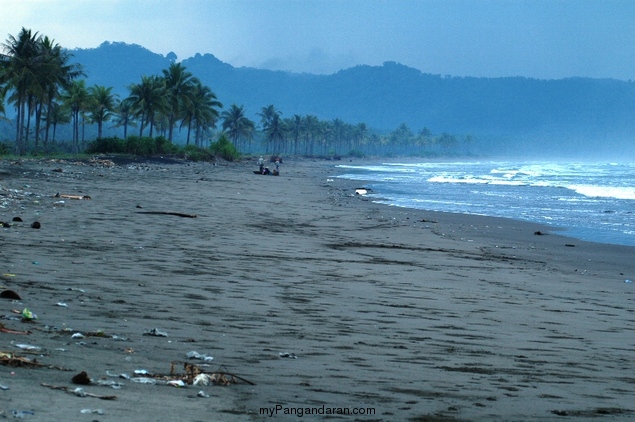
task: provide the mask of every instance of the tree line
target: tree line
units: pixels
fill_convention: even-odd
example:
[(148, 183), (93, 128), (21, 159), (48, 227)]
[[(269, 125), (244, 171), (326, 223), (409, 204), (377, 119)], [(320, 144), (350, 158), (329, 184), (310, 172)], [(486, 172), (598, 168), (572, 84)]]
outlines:
[(142, 76), (140, 81), (127, 86), (128, 96), (121, 99), (113, 92), (113, 88), (99, 85), (87, 86), (82, 64), (72, 62), (72, 55), (48, 37), (24, 28), (16, 37), (10, 35), (2, 47), (0, 58), (0, 114), (6, 116), (6, 103), (15, 106), (15, 117), (11, 122), (15, 127), (14, 150), (19, 156), (28, 152), (45, 153), (59, 150), (62, 146), (57, 143), (56, 134), (59, 126), (70, 126), (72, 135), (63, 147), (75, 153), (85, 151), (87, 127), (97, 128), (96, 139), (105, 137), (105, 124), (112, 122), (109, 130), (116, 129), (123, 132), (124, 140), (130, 136), (161, 136), (173, 143), (176, 130), (185, 138), (185, 144), (203, 148), (210, 140), (225, 135), (238, 151), (315, 156), (324, 155), (402, 154), (467, 151), (474, 140), (470, 135), (461, 139), (446, 133), (435, 136), (426, 127), (415, 133), (404, 123), (390, 133), (380, 133), (369, 128), (366, 123), (350, 124), (339, 119), (321, 120), (315, 115), (295, 115), (287, 117), (273, 105), (264, 106), (258, 114), (260, 121), (256, 122), (248, 118), (243, 106), (233, 104), (225, 110), (210, 87), (206, 86), (180, 63), (173, 63), (159, 75)]

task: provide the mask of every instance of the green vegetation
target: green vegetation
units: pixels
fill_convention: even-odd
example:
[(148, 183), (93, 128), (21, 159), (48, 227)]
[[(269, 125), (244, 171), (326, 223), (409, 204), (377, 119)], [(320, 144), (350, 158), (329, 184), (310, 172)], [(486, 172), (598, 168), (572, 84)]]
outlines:
[(271, 103), (259, 111), (260, 122), (256, 123), (247, 117), (243, 106), (233, 104), (221, 113), (223, 106), (214, 93), (180, 63), (172, 63), (157, 75), (143, 75), (140, 81), (129, 83), (127, 97), (120, 99), (113, 88), (99, 85), (87, 86), (81, 65), (71, 62), (72, 56), (52, 39), (23, 28), (17, 37), (10, 36), (2, 46), (0, 57), (0, 116), (6, 115), (9, 103), (14, 107), (15, 115), (10, 121), (0, 122), (0, 139), (7, 139), (0, 147), (0, 155), (13, 152), (17, 155), (63, 153), (112, 153), (148, 156), (180, 154), (194, 160), (211, 159), (212, 155), (231, 161), (238, 159), (242, 153), (267, 153), (275, 155), (297, 155), (339, 157), (346, 154), (356, 157), (368, 155), (411, 155), (456, 154), (467, 151), (466, 145), (475, 143), (474, 137), (468, 136), (463, 142), (454, 135), (446, 134), (434, 136), (426, 127), (416, 134), (404, 123), (390, 133), (373, 132), (366, 123), (350, 124), (340, 119), (321, 120), (315, 115), (295, 115), (287, 117)]

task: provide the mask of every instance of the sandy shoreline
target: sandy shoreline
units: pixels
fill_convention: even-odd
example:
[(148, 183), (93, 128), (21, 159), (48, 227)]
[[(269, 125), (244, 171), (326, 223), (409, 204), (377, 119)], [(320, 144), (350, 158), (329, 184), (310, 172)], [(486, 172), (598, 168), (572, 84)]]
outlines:
[[(15, 164), (0, 160), (0, 219), (13, 225), (0, 231), (2, 289), (20, 293), (21, 301), (0, 299), (0, 323), (11, 330), (32, 330), (30, 335), (0, 333), (0, 351), (10, 351), (52, 367), (0, 367), (0, 409), (11, 419), (11, 410), (28, 411), (24, 420), (298, 420), (282, 413), (294, 409), (374, 409), (374, 415), (328, 417), (345, 420), (560, 420), (563, 416), (631, 418), (635, 389), (634, 292), (635, 264), (633, 248), (584, 242), (552, 234), (539, 225), (510, 220), (409, 210), (378, 205), (352, 193), (358, 183), (335, 178), (334, 162), (284, 162), (281, 177), (253, 175), (253, 162), (228, 165), (133, 163), (112, 167), (36, 161)], [(191, 351), (215, 357), (205, 371), (225, 370), (255, 383), (183, 388), (143, 384), (111, 376), (143, 369), (155, 374), (168, 374), (173, 361), (205, 364), (185, 357)], [(116, 401), (80, 396), (44, 387), (41, 383), (75, 389), (71, 376), (85, 370), (92, 379), (121, 382), (120, 390), (98, 384), (81, 387), (93, 395), (117, 395)], [(12, 312), (26, 307), (38, 315), (37, 323), (21, 323)], [(90, 196), (92, 200), (54, 198), (57, 193)], [(41, 346), (37, 354), (27, 354), (15, 344)], [(166, 333), (167, 337), (143, 335), (154, 327)], [(273, 418), (258, 411), (280, 405)], [(74, 332), (107, 334), (73, 339)], [(196, 214), (192, 219), (157, 212)], [(103, 410), (103, 415), (82, 413), (82, 409)], [(41, 222), (41, 230), (29, 227), (33, 221)], [(200, 389), (211, 398), (196, 397)], [(23, 223), (9, 221), (19, 215)]]

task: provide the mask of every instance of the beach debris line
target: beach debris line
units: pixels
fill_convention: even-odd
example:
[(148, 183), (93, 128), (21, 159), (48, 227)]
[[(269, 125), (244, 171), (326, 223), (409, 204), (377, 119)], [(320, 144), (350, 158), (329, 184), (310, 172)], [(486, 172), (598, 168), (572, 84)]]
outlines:
[(139, 211), (136, 213), (141, 214), (145, 214), (166, 215), (172, 215), (187, 218), (197, 218), (197, 214), (189, 214), (177, 212), (156, 211)]
[(6, 351), (0, 351), (0, 364), (11, 367), (39, 368), (44, 368), (55, 369), (63, 371), (69, 371), (69, 369), (53, 365), (48, 365), (40, 363), (35, 359), (30, 359), (26, 357), (18, 355), (12, 352)]

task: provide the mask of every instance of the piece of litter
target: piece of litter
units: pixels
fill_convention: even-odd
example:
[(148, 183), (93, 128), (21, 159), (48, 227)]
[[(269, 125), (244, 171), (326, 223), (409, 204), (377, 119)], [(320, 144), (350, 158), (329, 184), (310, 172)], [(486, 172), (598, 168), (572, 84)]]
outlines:
[(197, 397), (207, 398), (211, 397), (207, 394), (202, 390), (201, 390), (197, 393)]
[(149, 373), (148, 371), (144, 369), (139, 369), (141, 370), (135, 370), (134, 373), (136, 375), (148, 375)]
[(37, 319), (37, 315), (35, 314), (27, 308), (24, 308), (24, 309), (21, 314), (23, 319), (28, 320), (32, 320)]
[(8, 386), (0, 385), (0, 390), (9, 390), (10, 388)]
[(136, 383), (143, 384), (152, 384), (150, 385), (156, 384), (156, 380), (152, 378), (142, 377), (133, 377), (135, 378), (130, 378), (130, 380)]
[(144, 333), (144, 335), (156, 336), (161, 337), (168, 337), (168, 335), (166, 332), (162, 331), (157, 328), (152, 328)]
[(167, 386), (168, 385), (180, 388), (181, 387), (185, 387), (186, 385), (184, 381), (180, 380), (171, 380), (167, 382)]
[(78, 332), (76, 333), (75, 333), (70, 337), (73, 339), (82, 339), (86, 337), (82, 334)]
[(86, 393), (84, 390), (84, 389), (78, 387), (72, 391), (76, 396), (81, 397), (86, 397)]
[(197, 386), (199, 385), (208, 386), (211, 380), (210, 376), (206, 374), (200, 374), (195, 377), (193, 381), (193, 385)]
[(628, 279), (627, 280), (626, 278), (625, 283), (632, 283), (632, 280)]
[(67, 304), (62, 302), (58, 302), (56, 305), (60, 307), (68, 307), (68, 305)]
[(286, 352), (282, 352), (278, 355), (282, 358), (288, 358), (297, 359), (297, 356), (295, 354)]
[(15, 344), (15, 346), (23, 350), (33, 351), (37, 351), (42, 350), (42, 348), (38, 346), (35, 346), (27, 344)]
[(207, 362), (213, 361), (214, 357), (206, 355), (205, 354), (201, 354), (195, 351), (191, 351), (186, 354), (187, 358), (192, 359), (199, 359), (203, 360)]
[(93, 414), (104, 415), (104, 411), (101, 409), (84, 409), (80, 410), (80, 413), (85, 414)]

